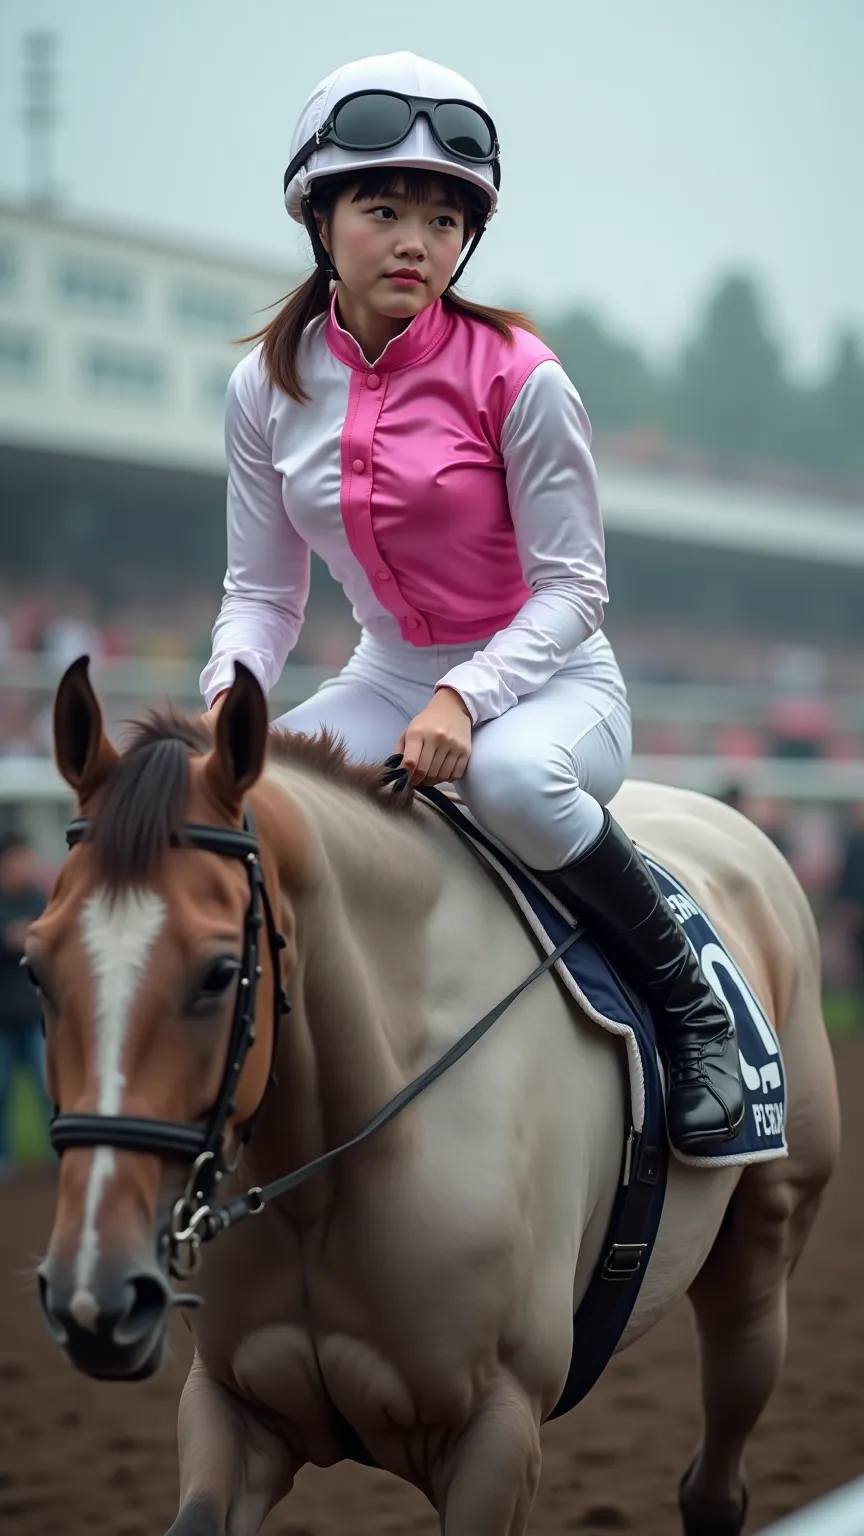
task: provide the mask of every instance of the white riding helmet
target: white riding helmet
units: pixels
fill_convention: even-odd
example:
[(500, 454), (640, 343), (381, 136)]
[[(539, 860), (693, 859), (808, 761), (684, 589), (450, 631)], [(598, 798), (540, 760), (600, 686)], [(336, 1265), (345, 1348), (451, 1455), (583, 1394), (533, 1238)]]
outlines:
[[(285, 205), (293, 220), (304, 222), (303, 201), (316, 179), (346, 171), (368, 169), (388, 165), (434, 171), (463, 179), (483, 192), (489, 203), (488, 221), (497, 209), (499, 172), (497, 139), (483, 99), (475, 88), (458, 73), (406, 51), (370, 57), (343, 65), (320, 82), (309, 98), (294, 129), (291, 146), (291, 163), (312, 140), (308, 156), (285, 183)], [(403, 140), (385, 149), (350, 149), (328, 141), (315, 148), (314, 140), (339, 102), (352, 94), (365, 91), (390, 92), (442, 102), (467, 102), (479, 108), (488, 121), (492, 142), (489, 163), (468, 160), (449, 154), (433, 133), (429, 118), (418, 112)]]

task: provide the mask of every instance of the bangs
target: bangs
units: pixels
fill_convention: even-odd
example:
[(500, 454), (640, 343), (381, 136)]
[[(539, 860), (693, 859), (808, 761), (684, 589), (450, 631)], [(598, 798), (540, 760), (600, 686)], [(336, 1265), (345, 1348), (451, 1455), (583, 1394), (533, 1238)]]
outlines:
[(313, 203), (323, 207), (332, 206), (339, 194), (354, 187), (353, 202), (397, 195), (416, 205), (441, 201), (462, 213), (467, 226), (476, 227), (485, 222), (488, 211), (488, 204), (482, 193), (460, 177), (409, 167), (383, 165), (356, 172), (345, 172), (322, 178), (314, 184), (311, 192)]
[(379, 170), (374, 168), (359, 173), (353, 201), (396, 195), (415, 205), (443, 201), (467, 215), (472, 206), (467, 184), (457, 178), (415, 168), (383, 167)]

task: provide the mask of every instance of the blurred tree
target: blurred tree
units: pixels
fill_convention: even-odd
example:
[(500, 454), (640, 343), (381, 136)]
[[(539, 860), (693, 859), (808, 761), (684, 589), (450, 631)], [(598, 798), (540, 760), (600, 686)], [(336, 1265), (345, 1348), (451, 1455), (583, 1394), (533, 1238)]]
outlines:
[(554, 351), (582, 396), (594, 428), (611, 431), (633, 426), (652, 425), (658, 420), (660, 409), (660, 385), (637, 348), (616, 338), (597, 317), (580, 309), (542, 326), (545, 341)]
[(746, 275), (736, 273), (724, 279), (711, 297), (700, 325), (683, 353), (670, 394), (669, 432), (680, 441), (705, 449), (726, 466), (779, 455), (791, 396), (784, 378), (779, 349), (770, 334), (756, 283)]
[(864, 483), (864, 350), (860, 339), (849, 331), (838, 334), (826, 373), (820, 380), (801, 385), (795, 391), (790, 406), (786, 435), (787, 457), (793, 462), (826, 478), (853, 488)]
[(831, 473), (855, 479), (864, 478), (864, 350), (860, 339), (849, 332), (843, 332), (837, 339), (834, 355), (825, 382), (815, 395), (813, 404), (818, 434), (814, 447), (819, 467)]
[(683, 447), (696, 448), (711, 456), (719, 467), (742, 470), (755, 464), (793, 465), (855, 488), (864, 484), (864, 342), (848, 330), (838, 336), (829, 367), (822, 380), (797, 384), (788, 380), (780, 347), (771, 332), (759, 286), (749, 274), (730, 273), (719, 282), (668, 380), (650, 366), (637, 346), (616, 334), (599, 317), (583, 308), (547, 321), (541, 329), (582, 395), (595, 429), (609, 433), (649, 427)]

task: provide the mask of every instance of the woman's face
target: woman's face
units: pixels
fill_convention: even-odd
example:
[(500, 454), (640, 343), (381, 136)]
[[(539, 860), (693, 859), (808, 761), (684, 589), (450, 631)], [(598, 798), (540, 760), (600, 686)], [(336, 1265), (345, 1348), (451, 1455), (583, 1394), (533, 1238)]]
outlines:
[(356, 189), (348, 189), (340, 195), (327, 228), (322, 230), (322, 239), (339, 274), (340, 282), (354, 299), (383, 317), (407, 321), (441, 297), (451, 280), (463, 246), (464, 216), (443, 185), (429, 190), (430, 201), (409, 201), (399, 189), (355, 201)]

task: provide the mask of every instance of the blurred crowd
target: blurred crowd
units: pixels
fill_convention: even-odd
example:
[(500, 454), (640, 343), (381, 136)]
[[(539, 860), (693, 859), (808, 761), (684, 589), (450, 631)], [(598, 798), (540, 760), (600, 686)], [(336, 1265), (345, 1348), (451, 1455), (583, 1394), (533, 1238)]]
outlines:
[(28, 927), (44, 909), (46, 890), (45, 870), (40, 869), (35, 852), (22, 834), (8, 833), (0, 836), (0, 1181), (12, 1172), (15, 1147), (13, 1089), (20, 1074), (27, 1075), (41, 1121), (47, 1120), (48, 1104), (44, 1081), (44, 1057), (38, 996), (21, 964)]

